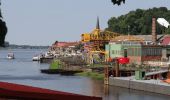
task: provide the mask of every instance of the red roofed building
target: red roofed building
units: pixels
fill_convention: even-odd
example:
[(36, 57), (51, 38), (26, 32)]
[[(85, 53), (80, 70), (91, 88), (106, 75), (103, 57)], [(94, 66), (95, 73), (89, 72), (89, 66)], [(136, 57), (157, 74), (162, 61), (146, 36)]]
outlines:
[(163, 39), (161, 44), (164, 45), (170, 45), (170, 36), (165, 36)]
[(74, 47), (80, 43), (78, 42), (60, 42), (56, 41), (52, 46), (52, 48), (61, 48)]

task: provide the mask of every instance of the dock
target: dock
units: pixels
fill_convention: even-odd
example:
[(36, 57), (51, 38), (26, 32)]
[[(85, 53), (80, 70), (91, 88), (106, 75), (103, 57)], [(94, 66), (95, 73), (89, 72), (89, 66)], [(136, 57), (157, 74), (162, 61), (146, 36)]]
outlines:
[(45, 57), (47, 58), (44, 57), (42, 58), (40, 58), (40, 63), (51, 63), (52, 62), (54, 58), (50, 57), (52, 58)]
[(57, 69), (41, 69), (41, 73), (50, 74), (55, 74), (68, 75), (73, 75), (77, 73), (84, 72), (81, 70), (71, 70)]
[(146, 76), (147, 77), (148, 76), (160, 74), (169, 72), (168, 71), (168, 69), (165, 70), (162, 70), (151, 72), (146, 73), (145, 77)]

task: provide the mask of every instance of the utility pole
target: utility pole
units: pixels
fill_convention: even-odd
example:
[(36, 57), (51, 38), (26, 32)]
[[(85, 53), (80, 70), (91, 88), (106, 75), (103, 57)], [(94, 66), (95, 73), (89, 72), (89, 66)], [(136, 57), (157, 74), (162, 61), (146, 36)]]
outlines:
[(104, 84), (107, 85), (109, 84), (109, 70), (108, 65), (105, 65), (104, 68)]
[(116, 64), (115, 69), (115, 77), (119, 77), (119, 62), (117, 58), (115, 61)]

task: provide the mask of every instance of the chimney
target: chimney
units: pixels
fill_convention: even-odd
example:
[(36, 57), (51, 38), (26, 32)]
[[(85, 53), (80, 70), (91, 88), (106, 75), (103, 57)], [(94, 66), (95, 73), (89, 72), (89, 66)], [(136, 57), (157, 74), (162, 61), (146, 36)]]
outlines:
[(156, 18), (152, 18), (152, 41), (155, 46), (156, 44), (157, 37), (156, 30)]
[(97, 19), (96, 29), (100, 29), (99, 18), (98, 16)]

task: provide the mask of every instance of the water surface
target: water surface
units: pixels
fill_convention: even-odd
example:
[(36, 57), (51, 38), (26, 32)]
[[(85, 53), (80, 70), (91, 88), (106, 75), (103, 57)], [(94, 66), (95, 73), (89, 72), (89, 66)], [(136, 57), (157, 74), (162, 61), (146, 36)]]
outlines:
[[(40, 73), (40, 69), (48, 68), (50, 64), (41, 64), (37, 62), (32, 62), (32, 57), (37, 54), (44, 52), (46, 50), (34, 49), (17, 49), (11, 50), (5, 49), (1, 50), (0, 51), (0, 81), (15, 83), (33, 86), (45, 88), (49, 89), (62, 91), (80, 94), (92, 96), (96, 96), (103, 97), (103, 100), (170, 100), (170, 96), (163, 95), (140, 91), (125, 89), (127, 88), (123, 88), (111, 86), (104, 86), (102, 81), (96, 80), (90, 78), (78, 76), (70, 76), (50, 75)], [(15, 55), (16, 59), (10, 60), (6, 58), (6, 57), (9, 52), (13, 52)]]

